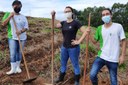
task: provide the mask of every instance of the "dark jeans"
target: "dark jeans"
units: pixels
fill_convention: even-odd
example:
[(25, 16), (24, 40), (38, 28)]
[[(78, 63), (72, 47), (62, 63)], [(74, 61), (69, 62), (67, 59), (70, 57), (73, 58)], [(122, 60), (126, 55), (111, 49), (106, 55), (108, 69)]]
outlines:
[[(93, 84), (94, 85), (97, 85), (98, 83), (98, 80), (97, 75), (101, 68), (105, 65), (106, 65), (109, 71), (110, 75), (111, 85), (118, 85), (117, 81), (118, 83), (117, 78), (117, 73), (118, 63), (111, 62), (104, 60), (99, 57), (97, 57), (94, 62), (92, 66), (92, 68), (90, 74), (90, 78)], [(96, 84), (96, 83), (97, 83), (97, 84)]]

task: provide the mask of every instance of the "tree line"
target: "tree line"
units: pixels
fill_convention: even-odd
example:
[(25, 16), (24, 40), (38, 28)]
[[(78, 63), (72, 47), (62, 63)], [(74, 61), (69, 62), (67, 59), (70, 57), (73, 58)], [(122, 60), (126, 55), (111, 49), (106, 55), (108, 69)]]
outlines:
[[(103, 24), (102, 20), (101, 19), (101, 12), (105, 7), (104, 6), (100, 7), (93, 6), (95, 7), (90, 7), (86, 8), (82, 11), (78, 11), (74, 9), (74, 12), (77, 18), (82, 24), (87, 25), (88, 23), (88, 16), (90, 12), (91, 14), (91, 26), (97, 27), (102, 24)], [(125, 4), (115, 3), (116, 4), (112, 4), (114, 5), (110, 8), (112, 12), (113, 16), (112, 18), (113, 22), (116, 22), (122, 24), (124, 28), (124, 30), (128, 32), (128, 3)]]

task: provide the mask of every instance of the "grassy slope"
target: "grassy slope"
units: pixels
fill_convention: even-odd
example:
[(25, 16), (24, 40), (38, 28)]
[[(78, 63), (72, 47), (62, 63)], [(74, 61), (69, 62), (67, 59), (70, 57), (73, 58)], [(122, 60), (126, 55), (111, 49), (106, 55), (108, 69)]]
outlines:
[[(44, 18), (36, 18), (28, 17), (29, 26), (30, 28), (28, 32), (27, 31), (28, 37), (28, 44), (30, 45), (30, 44), (35, 42), (35, 45), (37, 42), (37, 44), (39, 43), (40, 44), (38, 40), (36, 40), (42, 38), (42, 36), (47, 35), (51, 32), (51, 23), (50, 19)], [(10, 65), (6, 63), (9, 62), (9, 57), (8, 59), (9, 53), (7, 47), (8, 47), (7, 42), (6, 30), (7, 29), (1, 29), (1, 26), (0, 27), (0, 43), (1, 41), (3, 45), (4, 44), (5, 47), (3, 47), (7, 49), (1, 50), (0, 48), (0, 65), (1, 63), (0, 69), (2, 69), (2, 67), (7, 66), (8, 66)], [(125, 64), (120, 67), (119, 73), (122, 74), (122, 72), (125, 74), (127, 70), (126, 66), (127, 68), (128, 66), (128, 59), (126, 59)], [(96, 46), (90, 43), (89, 48), (89, 52), (93, 53), (93, 55), (96, 55), (97, 51), (97, 48), (95, 47)], [(81, 57), (85, 52), (85, 48), (86, 48), (85, 44), (85, 40), (80, 46), (81, 46)], [(59, 51), (57, 51), (55, 57), (56, 55), (55, 60), (57, 63), (60, 60), (59, 55)], [(60, 30), (56, 29), (55, 28), (55, 33), (60, 33)], [(94, 27), (90, 28), (93, 29), (92, 35), (94, 33), (96, 28)], [(0, 12), (0, 22), (1, 20), (1, 19), (3, 15), (3, 13), (1, 14)], [(81, 35), (80, 31), (79, 33), (78, 31), (78, 35)], [(33, 37), (35, 41), (31, 40)], [(31, 48), (29, 47), (31, 46), (26, 46), (29, 48), (30, 48), (31, 51)], [(85, 63), (83, 62), (85, 61), (81, 62), (81, 64)], [(2, 33), (2, 37), (1, 35)], [(1, 21), (0, 23), (1, 24)]]

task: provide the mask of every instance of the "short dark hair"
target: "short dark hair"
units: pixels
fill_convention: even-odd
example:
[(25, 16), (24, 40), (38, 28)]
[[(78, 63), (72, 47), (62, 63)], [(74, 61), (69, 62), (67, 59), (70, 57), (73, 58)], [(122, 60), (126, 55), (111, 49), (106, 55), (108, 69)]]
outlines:
[(101, 13), (105, 10), (108, 10), (112, 16), (112, 12), (111, 9), (107, 8), (104, 8)]
[(72, 13), (74, 12), (73, 8), (71, 6), (67, 6), (64, 8), (68, 8), (71, 9)]
[(12, 4), (12, 6), (17, 5), (21, 5), (22, 8), (22, 4), (21, 1), (17, 0), (15, 0)]

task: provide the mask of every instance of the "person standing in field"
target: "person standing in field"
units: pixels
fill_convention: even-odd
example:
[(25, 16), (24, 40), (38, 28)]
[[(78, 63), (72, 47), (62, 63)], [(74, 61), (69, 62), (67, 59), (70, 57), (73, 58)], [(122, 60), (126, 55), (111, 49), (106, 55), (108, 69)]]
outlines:
[[(58, 23), (56, 27), (59, 28), (61, 28), (63, 37), (63, 43), (61, 47), (61, 63), (60, 72), (59, 76), (55, 82), (56, 83), (62, 82), (64, 79), (65, 73), (66, 75), (67, 66), (67, 62), (69, 58), (70, 58), (72, 65), (73, 65), (75, 77), (74, 76), (75, 80), (75, 84), (73, 85), (79, 85), (80, 75), (79, 59), (80, 50), (80, 46), (79, 45), (85, 37), (89, 32), (90, 31), (89, 28), (85, 29), (85, 27), (81, 25), (79, 21), (73, 19), (73, 8), (69, 6), (67, 6), (64, 11), (66, 19), (67, 19), (66, 21), (62, 21), (59, 23)], [(79, 29), (81, 29), (79, 30), (83, 33), (80, 39), (78, 40), (76, 40), (76, 35)], [(54, 15), (54, 12), (53, 13)]]
[[(104, 24), (98, 27), (95, 34), (94, 39), (91, 38), (93, 37), (90, 37), (92, 42), (95, 44), (99, 41), (100, 43), (100, 49), (98, 53), (98, 55), (94, 61), (92, 67), (90, 74), (90, 78), (93, 85), (98, 85), (98, 80), (97, 75), (101, 68), (105, 65), (106, 65), (109, 71), (110, 77), (111, 85), (118, 85), (117, 74), (117, 72), (118, 64), (122, 64), (124, 61), (125, 56), (126, 52), (126, 39), (125, 34), (123, 28), (121, 24), (112, 22), (112, 14), (111, 10), (106, 8), (107, 9), (102, 10), (102, 20), (104, 23)], [(120, 43), (122, 43), (122, 45), (121, 56), (120, 54)]]
[[(22, 3), (20, 1), (16, 0), (12, 3), (12, 5), (14, 12), (6, 12), (2, 20), (2, 26), (6, 26), (7, 24), (8, 32), (8, 41), (10, 53), (10, 58), (11, 70), (5, 73), (8, 75), (14, 74), (17, 73), (21, 73), (22, 71), (20, 67), (20, 64), (22, 59), (22, 55), (21, 53), (19, 44), (17, 35), (19, 35), (22, 46), (23, 49), (27, 38), (26, 33), (26, 32), (28, 29), (28, 22), (25, 16), (21, 14), (20, 13), (22, 7)], [(13, 20), (12, 19), (13, 17), (16, 22), (17, 28), (18, 28), (18, 32), (16, 32)]]

